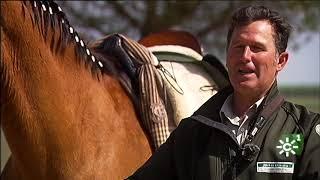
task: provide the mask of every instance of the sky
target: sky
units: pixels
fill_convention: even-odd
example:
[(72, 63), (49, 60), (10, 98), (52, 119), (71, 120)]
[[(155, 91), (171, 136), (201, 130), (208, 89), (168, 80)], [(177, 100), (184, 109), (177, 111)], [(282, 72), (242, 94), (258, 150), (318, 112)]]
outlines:
[(293, 43), (290, 44), (290, 39), (288, 45), (289, 59), (288, 63), (278, 76), (278, 81), (279, 86), (284, 85), (313, 85), (320, 86), (320, 60), (319, 56), (320, 52), (320, 32), (316, 33), (312, 33), (310, 39), (305, 40), (306, 34), (302, 34), (301, 36), (297, 37), (297, 41), (301, 47), (297, 50), (293, 50)]

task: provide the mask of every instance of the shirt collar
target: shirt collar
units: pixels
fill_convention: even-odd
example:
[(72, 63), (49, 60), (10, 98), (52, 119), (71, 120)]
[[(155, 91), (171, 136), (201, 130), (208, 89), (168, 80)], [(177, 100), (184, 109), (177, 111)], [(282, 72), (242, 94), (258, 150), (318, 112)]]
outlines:
[[(225, 119), (222, 117), (225, 116), (232, 124), (240, 126), (239, 122), (241, 119), (241, 118), (234, 114), (232, 110), (232, 98), (233, 94), (232, 94), (228, 96), (221, 108), (220, 113), (219, 111), (220, 117), (221, 119)], [(262, 102), (264, 98), (263, 96), (262, 98), (257, 101), (252, 105), (250, 107), (248, 110), (248, 111), (245, 116), (247, 116), (246, 118), (247, 120), (249, 116), (250, 117), (254, 114), (255, 114), (259, 106)]]

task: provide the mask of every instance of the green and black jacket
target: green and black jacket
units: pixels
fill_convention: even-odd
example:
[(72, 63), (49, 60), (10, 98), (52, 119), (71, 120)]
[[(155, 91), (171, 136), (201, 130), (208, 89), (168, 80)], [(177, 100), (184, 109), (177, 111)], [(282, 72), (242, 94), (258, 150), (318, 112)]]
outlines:
[[(305, 107), (285, 101), (271, 113), (263, 125), (258, 131), (250, 143), (257, 146), (261, 149), (249, 160), (243, 156), (243, 146), (238, 145), (233, 134), (222, 122), (219, 115), (219, 112), (225, 100), (232, 92), (232, 88), (226, 88), (214, 96), (210, 99), (194, 113), (194, 116), (203, 117), (212, 121), (211, 126), (203, 123), (191, 117), (182, 120), (178, 127), (173, 131), (168, 139), (152, 156), (149, 160), (132, 175), (129, 179), (144, 180), (169, 180), (173, 179), (186, 180), (225, 180), (236, 179), (251, 180), (301, 179), (316, 180), (320, 179), (320, 114), (308, 111)], [(279, 94), (276, 83), (275, 83), (270, 90), (267, 96), (259, 107), (257, 117), (264, 108), (268, 108), (269, 102)]]

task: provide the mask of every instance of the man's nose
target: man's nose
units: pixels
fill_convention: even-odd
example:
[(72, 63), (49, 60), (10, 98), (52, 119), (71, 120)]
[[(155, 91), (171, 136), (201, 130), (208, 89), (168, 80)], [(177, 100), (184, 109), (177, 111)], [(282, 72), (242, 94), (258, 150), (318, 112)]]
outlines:
[(242, 53), (241, 60), (241, 61), (246, 62), (247, 62), (251, 61), (251, 57), (252, 53), (250, 47), (251, 46), (245, 46)]

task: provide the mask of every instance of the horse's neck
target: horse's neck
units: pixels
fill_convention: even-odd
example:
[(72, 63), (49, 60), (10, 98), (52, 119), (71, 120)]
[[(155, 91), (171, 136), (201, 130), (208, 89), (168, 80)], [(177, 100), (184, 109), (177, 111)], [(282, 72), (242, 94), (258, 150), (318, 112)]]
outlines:
[[(92, 79), (90, 73), (85, 71), (86, 69), (76, 64), (72, 58), (75, 57), (72, 45), (66, 49), (65, 53), (68, 56), (56, 56), (50, 50), (49, 46), (42, 37), (36, 26), (32, 26), (30, 14), (21, 3), (1, 2), (1, 7), (3, 18), (3, 41), (1, 41), (1, 47), (3, 55), (3, 63), (8, 83), (5, 93), (8, 98), (1, 110), (6, 114), (1, 123), (9, 143), (14, 158), (16, 163), (29, 170), (32, 174), (36, 174), (35, 169), (31, 168), (37, 166), (49, 169), (52, 164), (48, 163), (50, 159), (57, 162), (60, 166), (59, 161), (63, 161), (68, 162), (68, 158), (75, 158), (76, 154), (68, 154), (72, 152), (77, 153), (74, 149), (83, 150), (79, 142), (87, 133), (90, 126), (88, 121), (89, 117), (97, 121), (102, 120), (97, 118), (95, 114), (84, 114), (80, 112), (93, 104), (89, 98), (93, 97), (92, 93), (102, 94), (103, 89), (98, 87)], [(103, 109), (97, 105), (98, 106), (90, 106), (102, 114)], [(28, 165), (24, 162), (35, 162), (36, 166)], [(49, 30), (48, 34), (50, 38), (51, 33)], [(82, 128), (82, 132), (77, 130)], [(56, 159), (52, 159), (54, 154)]]
[[(99, 72), (93, 75), (89, 67), (85, 67), (85, 63), (76, 63), (74, 44), (69, 44), (65, 50), (64, 54), (54, 54), (50, 49), (50, 38), (47, 43), (43, 40), (36, 26), (32, 26), (30, 12), (26, 11), (20, 2), (1, 2), (2, 17), (1, 45), (2, 61), (1, 68), (7, 82), (6, 88), (1, 84), (1, 89), (5, 91), (6, 100), (1, 107), (1, 113), (5, 113), (5, 118), (0, 120), (10, 148), (15, 165), (27, 176), (37, 179), (80, 179), (86, 177), (100, 177), (104, 174), (112, 174), (118, 179), (130, 174), (135, 169), (150, 155), (150, 147), (136, 116), (132, 104), (116, 79), (106, 75), (102, 76)], [(51, 38), (52, 33), (49, 29), (47, 37)], [(135, 137), (131, 142), (127, 137)], [(133, 148), (128, 153), (126, 147)], [(100, 77), (99, 82), (94, 75)], [(119, 171), (111, 171), (113, 167)]]

